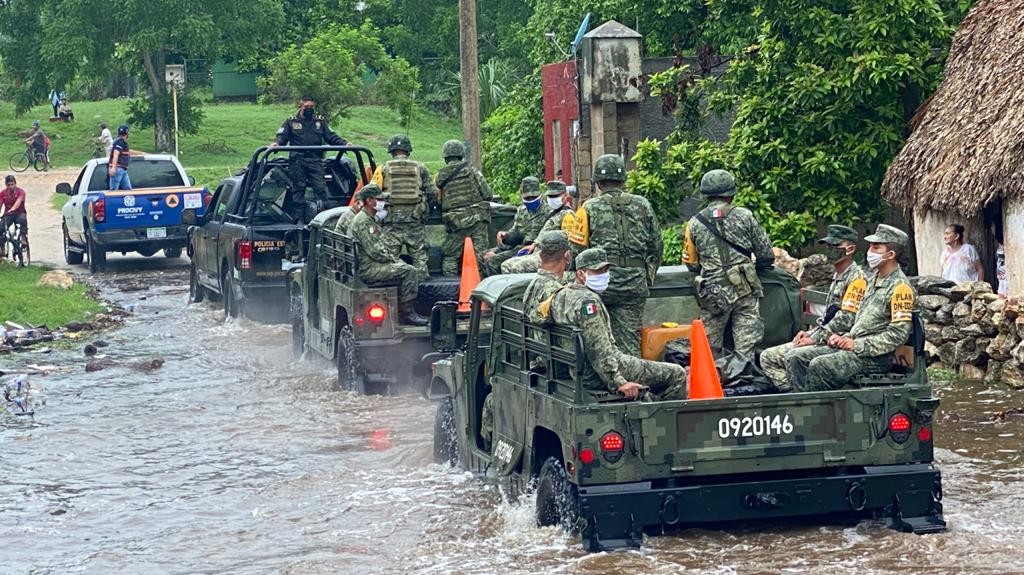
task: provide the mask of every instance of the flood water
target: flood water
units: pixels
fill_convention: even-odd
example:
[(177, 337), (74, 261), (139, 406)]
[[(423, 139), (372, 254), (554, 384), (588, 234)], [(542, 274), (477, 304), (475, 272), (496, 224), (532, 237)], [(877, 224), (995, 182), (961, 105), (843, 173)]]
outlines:
[[(71, 349), (0, 356), (3, 370), (34, 363), (60, 366), (54, 374), (30, 378), (47, 398), (32, 419), (0, 415), (0, 574), (471, 574), (584, 573), (588, 574), (751, 573), (1024, 573), (1024, 482), (1020, 444), (1024, 431), (1024, 414), (993, 422), (993, 413), (1024, 405), (1024, 393), (976, 383), (936, 384), (942, 403), (935, 428), (938, 460), (944, 479), (946, 534), (918, 536), (890, 531), (877, 521), (843, 525), (801, 524), (743, 526), (722, 531), (689, 530), (647, 539), (642, 550), (588, 555), (556, 528), (534, 528), (532, 501), (510, 502), (470, 474), (432, 464), (433, 404), (412, 393), (389, 397), (363, 397), (334, 391), (334, 369), (325, 363), (292, 361), (288, 326), (224, 320), (222, 312), (207, 304), (187, 306), (187, 273), (179, 270), (105, 274), (101, 287), (104, 297), (134, 310), (123, 328), (89, 336)], [(86, 374), (82, 344), (100, 337), (111, 345), (100, 350), (107, 369)], [(167, 362), (150, 371), (139, 364), (157, 356)]]

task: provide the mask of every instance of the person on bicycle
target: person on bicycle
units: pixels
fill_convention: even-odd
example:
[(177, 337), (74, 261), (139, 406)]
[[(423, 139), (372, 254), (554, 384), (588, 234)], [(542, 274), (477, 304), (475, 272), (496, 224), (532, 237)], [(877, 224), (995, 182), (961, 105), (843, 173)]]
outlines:
[(4, 231), (13, 224), (17, 224), (19, 228), (19, 238), (23, 245), (27, 245), (27, 237), (28, 229), (27, 214), (25, 206), (26, 192), (17, 186), (16, 178), (12, 175), (7, 175), (5, 179), (5, 187), (0, 193), (0, 209), (3, 213), (1, 217)]
[(42, 158), (44, 166), (43, 171), (48, 171), (49, 161), (46, 146), (46, 134), (42, 131), (39, 120), (35, 120), (32, 124), (32, 130), (28, 137), (24, 140), (25, 145), (31, 147), (35, 155)]

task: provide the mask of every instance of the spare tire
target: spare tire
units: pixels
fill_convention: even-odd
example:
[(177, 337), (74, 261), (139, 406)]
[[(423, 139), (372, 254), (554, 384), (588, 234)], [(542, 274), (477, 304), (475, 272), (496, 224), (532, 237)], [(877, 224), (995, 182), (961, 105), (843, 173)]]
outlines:
[(418, 294), (417, 303), (423, 303), (431, 306), (438, 301), (458, 301), (459, 296), (460, 278), (456, 276), (447, 276), (443, 277), (432, 277), (420, 283)]

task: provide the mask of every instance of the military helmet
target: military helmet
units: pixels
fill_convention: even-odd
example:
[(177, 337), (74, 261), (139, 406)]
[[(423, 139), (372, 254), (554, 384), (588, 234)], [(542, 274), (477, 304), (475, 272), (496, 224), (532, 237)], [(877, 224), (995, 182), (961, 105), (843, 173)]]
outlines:
[(408, 153), (412, 153), (412, 146), (411, 141), (406, 134), (397, 134), (392, 136), (387, 143), (387, 149), (388, 153), (392, 153), (397, 150), (402, 150)]
[(460, 158), (464, 157), (464, 148), (462, 143), (457, 140), (448, 140), (443, 144), (442, 151), (442, 158), (456, 157)]
[(599, 157), (594, 165), (593, 174), (593, 181), (597, 182), (602, 181), (618, 181), (622, 182), (626, 180), (626, 173), (624, 161), (619, 155), (613, 154), (606, 154)]
[(715, 197), (730, 197), (735, 195), (736, 191), (736, 181), (732, 174), (726, 170), (716, 169), (708, 172), (702, 177), (699, 188), (701, 193), (706, 196)]

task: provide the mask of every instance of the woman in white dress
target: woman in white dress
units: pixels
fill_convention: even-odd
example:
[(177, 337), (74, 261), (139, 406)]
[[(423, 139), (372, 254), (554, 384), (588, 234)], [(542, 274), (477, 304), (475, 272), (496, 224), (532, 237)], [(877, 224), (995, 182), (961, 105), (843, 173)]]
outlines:
[(984, 270), (977, 251), (973, 245), (964, 243), (964, 227), (959, 224), (952, 224), (945, 229), (943, 237), (946, 246), (940, 255), (941, 273), (942, 277), (957, 283), (977, 281), (984, 281)]

